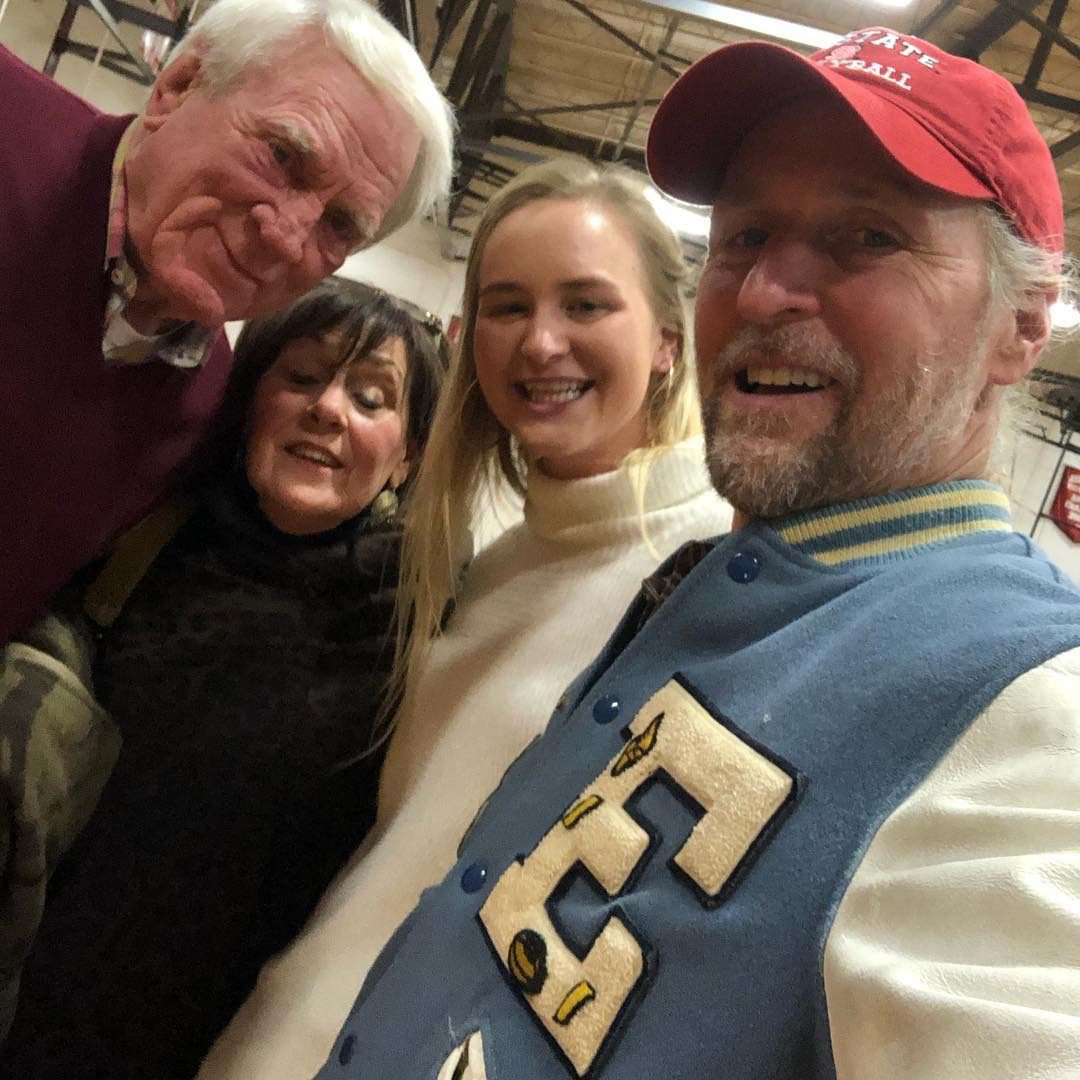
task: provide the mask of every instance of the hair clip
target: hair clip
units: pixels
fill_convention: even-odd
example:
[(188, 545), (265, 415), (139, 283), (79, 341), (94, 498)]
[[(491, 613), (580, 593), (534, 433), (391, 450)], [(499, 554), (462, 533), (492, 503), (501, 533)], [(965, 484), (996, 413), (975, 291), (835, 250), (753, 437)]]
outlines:
[(432, 334), (442, 334), (444, 330), (441, 318), (437, 315), (429, 311), (423, 311), (421, 314), (422, 325)]

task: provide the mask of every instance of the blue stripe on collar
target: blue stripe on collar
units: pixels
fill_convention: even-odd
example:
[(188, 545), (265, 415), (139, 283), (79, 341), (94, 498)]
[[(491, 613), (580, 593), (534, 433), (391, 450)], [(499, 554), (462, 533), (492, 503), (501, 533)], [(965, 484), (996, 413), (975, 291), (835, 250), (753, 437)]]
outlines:
[(795, 515), (773, 524), (774, 531), (792, 546), (824, 564), (835, 565), (888, 562), (908, 557), (920, 550), (960, 536), (1012, 530), (1008, 498), (998, 486), (981, 480), (959, 480), (902, 491)]

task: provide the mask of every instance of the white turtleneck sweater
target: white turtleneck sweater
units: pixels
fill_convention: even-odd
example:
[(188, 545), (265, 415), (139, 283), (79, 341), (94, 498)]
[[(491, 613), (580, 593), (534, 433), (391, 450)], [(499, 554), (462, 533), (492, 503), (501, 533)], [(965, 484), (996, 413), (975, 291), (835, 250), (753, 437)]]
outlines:
[[(455, 862), (457, 845), (477, 811), (522, 749), (543, 730), (563, 689), (600, 649), (657, 559), (643, 541), (641, 516), (630, 471), (624, 469), (575, 482), (530, 474), (523, 521), (503, 534), (472, 562), (450, 626), (433, 644), (408, 710), (399, 715), (381, 780), (377, 822), (364, 843), (327, 892), (301, 935), (263, 970), (256, 989), (209, 1054), (199, 1078), (308, 1080), (323, 1063), (375, 958), (425, 888), (440, 881)], [(650, 465), (644, 500), (646, 534), (662, 559), (687, 540), (728, 531), (733, 511), (710, 487), (699, 436), (660, 453)]]

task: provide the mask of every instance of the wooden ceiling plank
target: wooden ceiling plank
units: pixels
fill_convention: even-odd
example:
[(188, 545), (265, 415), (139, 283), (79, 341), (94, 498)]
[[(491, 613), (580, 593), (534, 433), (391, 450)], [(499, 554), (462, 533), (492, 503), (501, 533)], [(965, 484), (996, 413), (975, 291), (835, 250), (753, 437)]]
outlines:
[(660, 60), (658, 56), (635, 41), (629, 36), (578, 0), (563, 0), (570, 6), (604, 29), (614, 37), (632, 50), (650, 61), (657, 62), (662, 69), (676, 78), (681, 74), (680, 70)]

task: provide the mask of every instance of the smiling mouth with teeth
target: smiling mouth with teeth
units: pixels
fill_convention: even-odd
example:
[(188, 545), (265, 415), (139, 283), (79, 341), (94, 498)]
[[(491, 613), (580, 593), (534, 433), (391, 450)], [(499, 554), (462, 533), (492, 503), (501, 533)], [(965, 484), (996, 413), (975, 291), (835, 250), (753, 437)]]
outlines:
[(542, 382), (528, 383), (520, 382), (515, 384), (516, 391), (529, 402), (542, 404), (555, 403), (564, 403), (576, 400), (595, 385), (592, 380), (549, 380)]
[(817, 391), (831, 386), (835, 380), (811, 371), (781, 367), (752, 366), (737, 372), (735, 379), (737, 387), (744, 392), (754, 394), (796, 394)]
[(286, 451), (291, 455), (299, 459), (331, 468), (340, 468), (341, 462), (329, 452), (307, 444), (294, 444), (286, 447)]

